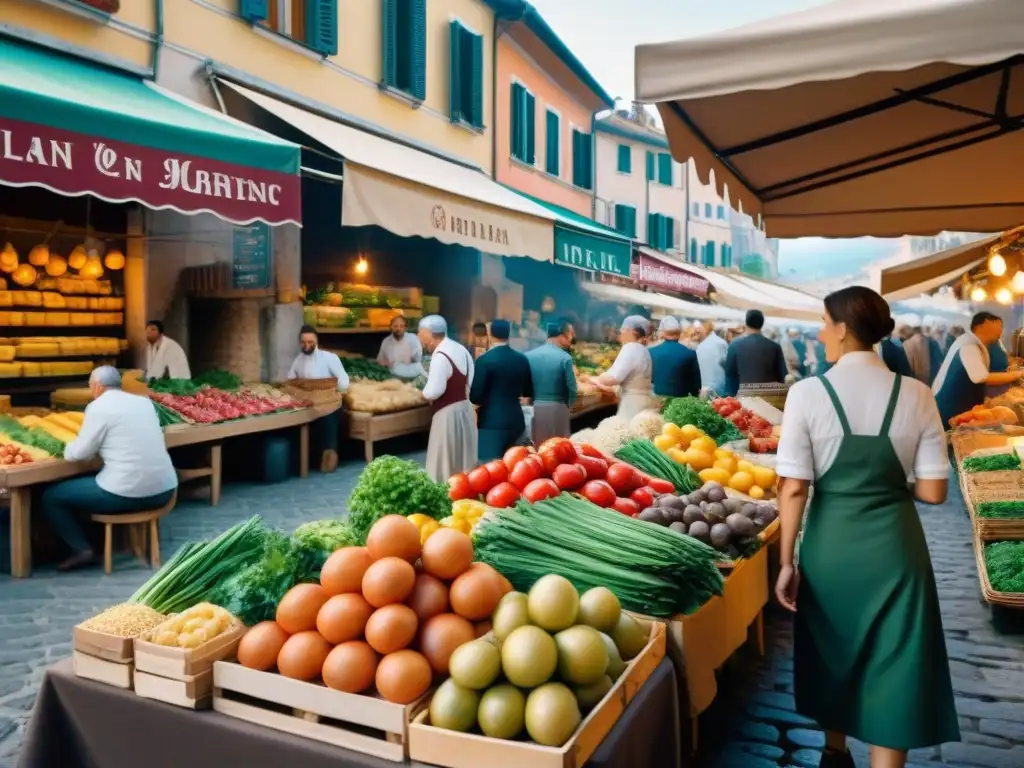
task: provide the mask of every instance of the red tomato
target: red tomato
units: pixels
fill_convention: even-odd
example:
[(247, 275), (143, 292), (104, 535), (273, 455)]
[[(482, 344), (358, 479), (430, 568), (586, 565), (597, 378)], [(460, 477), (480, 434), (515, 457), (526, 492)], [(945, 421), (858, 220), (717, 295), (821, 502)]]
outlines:
[(591, 480), (584, 485), (581, 492), (586, 499), (597, 506), (606, 507), (612, 506), (616, 499), (616, 495), (614, 489), (606, 482), (602, 480)]
[(646, 486), (657, 494), (663, 494), (674, 493), (675, 489), (674, 485), (670, 482), (661, 478), (651, 477), (647, 481)]
[(585, 484), (587, 477), (585, 470), (579, 464), (562, 464), (555, 468), (552, 478), (558, 487), (562, 490), (576, 490)]
[(515, 486), (508, 482), (502, 482), (490, 490), (486, 497), (486, 504), (492, 507), (499, 508), (508, 508), (513, 506), (520, 497), (520, 492)]
[(539, 460), (531, 456), (525, 458), (515, 465), (509, 476), (509, 480), (518, 490), (523, 491), (530, 482), (539, 478), (543, 472), (543, 468)]
[(488, 472), (492, 486), (506, 482), (508, 478), (508, 471), (502, 459), (498, 459), (487, 463), (485, 466)]
[(609, 465), (602, 459), (585, 455), (578, 457), (577, 462), (585, 469), (588, 479), (605, 479)]
[(576, 448), (568, 438), (560, 437), (555, 437), (547, 440), (539, 446), (538, 451), (542, 453), (546, 450), (554, 450), (558, 456), (562, 459), (562, 463), (571, 463), (577, 454)]
[(627, 495), (640, 485), (640, 480), (635, 470), (630, 466), (623, 463), (614, 463), (608, 469), (606, 479), (617, 494), (625, 494)]
[(612, 508), (621, 513), (627, 516), (634, 517), (639, 513), (640, 507), (636, 502), (630, 499), (621, 497), (615, 499)]
[(634, 490), (630, 495), (630, 499), (631, 499), (638, 504), (640, 509), (645, 509), (652, 506), (654, 502), (654, 495), (649, 487), (645, 487)]
[(604, 459), (603, 454), (598, 449), (591, 445), (586, 443), (578, 445), (578, 453), (582, 456), (588, 456), (593, 458)]
[(550, 476), (559, 465), (563, 463), (559, 457), (558, 452), (553, 448), (549, 447), (540, 451), (538, 455), (543, 465), (545, 474)]
[(509, 472), (523, 459), (530, 455), (530, 448), (523, 446), (513, 446), (506, 451), (503, 458), (503, 462)]
[(489, 473), (485, 465), (474, 469), (468, 473), (469, 482), (474, 496), (484, 494), (489, 491), (493, 484)]
[(473, 497), (474, 495), (469, 479), (465, 473), (458, 473), (449, 478), (448, 482), (449, 492), (449, 497), (452, 501), (456, 501)]
[(559, 495), (561, 491), (553, 480), (545, 478), (534, 480), (527, 485), (523, 493), (524, 498), (530, 503), (534, 503), (549, 498)]

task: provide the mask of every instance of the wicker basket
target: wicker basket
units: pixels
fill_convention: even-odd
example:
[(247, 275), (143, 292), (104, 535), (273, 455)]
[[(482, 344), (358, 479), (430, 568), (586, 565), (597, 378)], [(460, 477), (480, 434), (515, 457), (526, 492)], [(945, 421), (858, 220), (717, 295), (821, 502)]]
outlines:
[(276, 386), (283, 392), (296, 400), (306, 403), (311, 403), (315, 406), (335, 404), (341, 402), (343, 394), (337, 390), (336, 380), (331, 380), (335, 382), (332, 388), (305, 389), (293, 386), (291, 381)]
[(1006, 448), (1010, 436), (1000, 431), (990, 430), (957, 430), (952, 433), (951, 441), (958, 465), (975, 451), (996, 448)]
[(961, 473), (964, 479), (966, 495), (977, 499), (979, 492), (991, 491), (1010, 492), (1018, 493), (1018, 497), (1024, 497), (1024, 471), (1019, 470), (1005, 470), (971, 473)]
[[(974, 546), (980, 586), (983, 599), (990, 604), (1020, 609), (1024, 609), (1024, 593), (1014, 593), (998, 592), (993, 589), (988, 575), (985, 554), (986, 543), (976, 536)], [(1007, 536), (1001, 540), (1019, 540), (1024, 537)]]
[(779, 410), (784, 410), (786, 400), (788, 395), (789, 385), (770, 383), (772, 384), (744, 384), (740, 386), (737, 394), (737, 398), (752, 397), (760, 398)]
[(987, 502), (1010, 501), (1023, 501), (1022, 496), (1018, 491), (980, 490), (971, 495), (965, 496), (965, 503), (972, 519), (977, 536), (984, 541), (991, 541), (1010, 538), (1024, 538), (1024, 517), (1018, 518), (1001, 518), (981, 517), (977, 512), (980, 505)]
[(337, 391), (337, 378), (331, 377), (326, 378), (308, 379), (293, 379), (286, 382), (284, 386), (298, 390), (305, 391), (320, 391), (322, 390)]

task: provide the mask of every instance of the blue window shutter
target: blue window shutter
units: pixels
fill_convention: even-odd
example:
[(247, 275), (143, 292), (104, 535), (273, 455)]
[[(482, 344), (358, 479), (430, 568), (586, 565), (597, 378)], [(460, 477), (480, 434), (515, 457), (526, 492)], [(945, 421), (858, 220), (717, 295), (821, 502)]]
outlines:
[(655, 178), (655, 154), (651, 151), (646, 151), (646, 177), (648, 181), (653, 181)]
[(687, 260), (688, 262), (696, 264), (698, 259), (698, 247), (697, 240), (693, 237), (690, 241), (689, 251), (687, 255)]
[(338, 51), (338, 0), (307, 0), (305, 8), (305, 38), (308, 45), (324, 55), (336, 55)]
[(617, 169), (619, 173), (630, 174), (631, 172), (631, 148), (629, 145), (621, 144), (618, 147), (618, 158)]
[(526, 154), (525, 161), (531, 165), (535, 165), (535, 138), (536, 128), (535, 99), (532, 94), (526, 93), (526, 108), (525, 112), (526, 126)]
[(450, 24), (450, 36), (449, 45), (450, 51), (449, 114), (450, 120), (455, 121), (462, 119), (464, 107), (461, 100), (462, 86), (462, 59), (461, 55), (463, 26), (458, 22), (453, 20)]
[(671, 186), (672, 182), (672, 164), (671, 155), (667, 153), (658, 153), (658, 180), (660, 184)]
[(409, 0), (411, 43), (411, 64), (410, 93), (416, 99), (422, 101), (426, 99), (426, 0)]
[(706, 203), (704, 212), (705, 218), (712, 218), (712, 207), (710, 203)]
[(383, 84), (394, 88), (397, 84), (398, 57), (397, 52), (397, 41), (399, 20), (398, 15), (398, 0), (382, 0), (382, 58)]
[(468, 117), (468, 122), (475, 127), (482, 128), (484, 123), (484, 65), (483, 36), (466, 33), (469, 39), (470, 57), (470, 85), (469, 92), (471, 113)]
[(546, 112), (545, 143), (546, 148), (545, 167), (546, 172), (555, 176), (560, 176), (560, 121), (558, 115), (550, 110)]
[(241, 18), (251, 22), (257, 22), (266, 20), (269, 15), (269, 0), (239, 0), (239, 14)]

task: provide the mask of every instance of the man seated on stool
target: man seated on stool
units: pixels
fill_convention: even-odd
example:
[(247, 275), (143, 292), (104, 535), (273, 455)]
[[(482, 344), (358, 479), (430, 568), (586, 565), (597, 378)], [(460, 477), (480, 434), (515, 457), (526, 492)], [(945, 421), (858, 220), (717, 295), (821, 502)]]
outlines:
[(96, 563), (96, 557), (75, 515), (131, 513), (159, 509), (169, 502), (178, 484), (177, 476), (168, 453), (156, 410), (149, 398), (121, 391), (121, 376), (114, 367), (104, 366), (94, 370), (88, 380), (93, 399), (86, 408), (84, 422), (77, 438), (65, 447), (64, 458), (69, 461), (87, 461), (98, 455), (104, 465), (98, 474), (72, 478), (49, 486), (42, 495), (42, 512), (53, 530), (70, 547), (71, 555), (57, 567), (64, 571)]

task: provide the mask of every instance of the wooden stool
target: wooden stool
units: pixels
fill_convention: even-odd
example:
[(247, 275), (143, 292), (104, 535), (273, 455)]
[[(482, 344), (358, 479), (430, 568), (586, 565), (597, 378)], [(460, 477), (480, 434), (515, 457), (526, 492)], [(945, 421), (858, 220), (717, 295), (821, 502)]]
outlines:
[(104, 572), (109, 575), (112, 570), (112, 526), (117, 525), (130, 525), (129, 533), (133, 554), (137, 557), (145, 557), (147, 528), (149, 535), (150, 565), (154, 570), (160, 568), (160, 556), (158, 532), (158, 520), (170, 512), (176, 504), (177, 489), (175, 489), (168, 503), (159, 509), (123, 514), (97, 514), (91, 516), (92, 522), (104, 524)]

